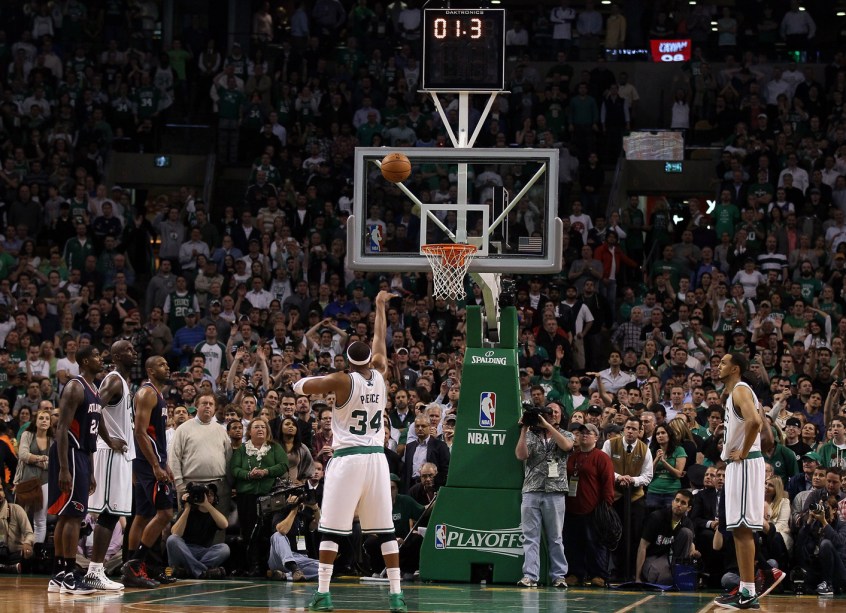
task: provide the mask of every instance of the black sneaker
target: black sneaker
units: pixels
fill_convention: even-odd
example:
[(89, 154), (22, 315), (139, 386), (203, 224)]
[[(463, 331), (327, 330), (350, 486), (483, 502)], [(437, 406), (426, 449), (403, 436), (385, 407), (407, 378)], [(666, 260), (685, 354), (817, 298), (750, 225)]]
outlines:
[(147, 573), (146, 564), (137, 560), (131, 560), (122, 566), (122, 583), (127, 587), (131, 587), (151, 589), (160, 586), (159, 582), (150, 578)]
[(760, 607), (757, 596), (749, 594), (747, 590), (743, 589), (744, 590), (739, 590), (730, 598), (719, 598), (714, 601), (717, 606), (724, 608), (740, 610), (758, 610)]

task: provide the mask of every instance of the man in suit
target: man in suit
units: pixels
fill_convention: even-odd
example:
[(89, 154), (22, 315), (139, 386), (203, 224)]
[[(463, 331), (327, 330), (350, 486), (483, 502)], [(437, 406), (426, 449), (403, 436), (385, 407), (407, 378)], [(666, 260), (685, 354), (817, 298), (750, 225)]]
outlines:
[(710, 572), (710, 576), (716, 578), (720, 577), (722, 573), (718, 572), (723, 557), (713, 550), (713, 542), (714, 532), (718, 527), (718, 496), (719, 498), (717, 467), (711, 466), (706, 469), (703, 480), (704, 488), (694, 496), (691, 511), (689, 516), (694, 526), (695, 542), (697, 550), (701, 552), (702, 556), (703, 570)]
[(447, 444), (432, 435), (430, 423), (426, 413), (417, 414), (414, 424), (415, 428), (416, 440), (409, 441), (405, 449), (402, 481), (403, 489), (406, 493), (410, 488), (421, 480), (421, 471), (423, 464), (428, 462), (433, 464), (438, 468), (435, 482), (437, 486), (445, 485), (447, 477), (450, 457), (450, 452)]

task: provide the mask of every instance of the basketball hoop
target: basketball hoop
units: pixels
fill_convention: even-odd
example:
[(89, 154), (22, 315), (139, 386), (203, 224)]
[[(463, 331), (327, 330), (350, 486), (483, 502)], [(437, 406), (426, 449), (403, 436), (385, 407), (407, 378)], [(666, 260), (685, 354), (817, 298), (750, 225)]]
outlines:
[(476, 246), (467, 244), (427, 244), (421, 246), (421, 250), (428, 260), (433, 270), (434, 282), (434, 297), (455, 300), (463, 299), (465, 295), (463, 280), (470, 264), (478, 250)]

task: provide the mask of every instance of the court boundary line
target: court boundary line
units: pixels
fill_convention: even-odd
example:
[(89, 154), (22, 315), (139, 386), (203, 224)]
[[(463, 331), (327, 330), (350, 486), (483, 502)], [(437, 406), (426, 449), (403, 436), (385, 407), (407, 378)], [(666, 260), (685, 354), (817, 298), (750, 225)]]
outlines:
[(656, 594), (651, 595), (647, 596), (616, 611), (613, 613), (626, 613), (645, 603), (650, 601), (656, 597)]

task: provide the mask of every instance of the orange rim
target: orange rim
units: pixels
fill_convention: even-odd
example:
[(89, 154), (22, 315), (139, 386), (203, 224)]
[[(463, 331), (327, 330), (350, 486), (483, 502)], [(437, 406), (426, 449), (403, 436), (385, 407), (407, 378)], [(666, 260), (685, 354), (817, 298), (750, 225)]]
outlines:
[(465, 258), (469, 255), (474, 255), (478, 249), (474, 245), (464, 244), (426, 244), (421, 247), (422, 252), (427, 255), (440, 256), (442, 265), (450, 267), (457, 267), (464, 266)]

